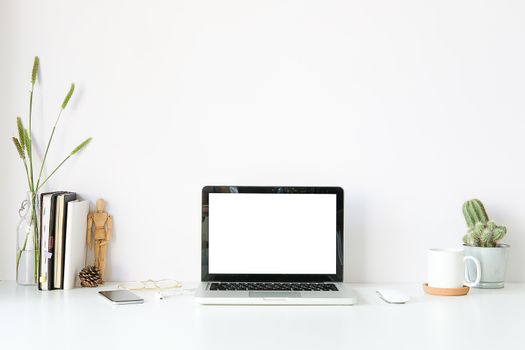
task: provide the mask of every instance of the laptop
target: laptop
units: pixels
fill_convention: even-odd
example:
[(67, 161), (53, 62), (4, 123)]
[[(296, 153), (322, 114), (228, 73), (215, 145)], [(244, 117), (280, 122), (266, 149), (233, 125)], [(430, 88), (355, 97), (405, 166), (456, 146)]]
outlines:
[(357, 301), (350, 288), (343, 283), (344, 191), (339, 187), (259, 187), (237, 186), (205, 186), (202, 191), (202, 230), (201, 281), (195, 296), (197, 302), (203, 304), (231, 304), (352, 305)]

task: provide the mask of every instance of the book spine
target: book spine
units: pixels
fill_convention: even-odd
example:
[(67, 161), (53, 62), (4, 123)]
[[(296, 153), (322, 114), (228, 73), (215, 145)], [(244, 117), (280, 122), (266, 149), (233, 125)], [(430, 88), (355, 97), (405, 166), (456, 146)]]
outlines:
[(68, 229), (67, 231), (68, 219), (68, 211), (69, 203), (76, 201), (77, 197), (77, 193), (71, 192), (65, 196), (64, 201), (62, 216), (62, 244), (61, 253), (60, 270), (61, 278), (59, 288), (64, 290), (65, 276), (65, 269), (66, 263), (65, 256), (66, 258), (67, 238)]
[(40, 220), (39, 224), (40, 230), (38, 230), (38, 245), (40, 253), (40, 258), (38, 259), (37, 278), (37, 286), (38, 290), (42, 290), (42, 285), (41, 281), (42, 277), (42, 255), (43, 249), (42, 245), (43, 239), (44, 224), (43, 226), (44, 220), (44, 194), (41, 194), (40, 197)]
[(61, 227), (63, 219), (62, 216), (64, 199), (64, 195), (60, 195), (57, 199), (56, 207), (55, 224), (55, 234), (54, 255), (55, 255), (53, 267), (54, 272), (53, 289), (57, 289), (60, 288), (60, 278), (61, 280), (60, 270), (62, 242), (62, 227)]
[(40, 251), (40, 262), (39, 277), (38, 284), (39, 290), (48, 290), (48, 284), (49, 280), (48, 267), (49, 246), (50, 238), (49, 234), (50, 230), (50, 220), (51, 202), (49, 196), (45, 194), (42, 201), (42, 216), (41, 220), (42, 222), (41, 230)]

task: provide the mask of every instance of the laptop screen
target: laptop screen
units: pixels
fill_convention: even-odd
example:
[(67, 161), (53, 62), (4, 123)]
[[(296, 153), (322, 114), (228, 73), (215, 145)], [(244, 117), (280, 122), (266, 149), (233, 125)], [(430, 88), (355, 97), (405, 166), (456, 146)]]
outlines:
[(210, 274), (336, 274), (336, 243), (337, 195), (333, 193), (300, 194), (292, 193), (281, 194), (275, 193), (209, 193), (208, 235), (209, 245), (208, 269)]

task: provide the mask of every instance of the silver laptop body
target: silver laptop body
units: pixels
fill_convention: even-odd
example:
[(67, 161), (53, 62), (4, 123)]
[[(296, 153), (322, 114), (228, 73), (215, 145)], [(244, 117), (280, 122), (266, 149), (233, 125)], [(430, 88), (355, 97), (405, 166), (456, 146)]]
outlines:
[(202, 228), (201, 283), (195, 295), (196, 301), (201, 304), (288, 305), (352, 305), (357, 301), (350, 288), (342, 283), (343, 271), (344, 193), (341, 187), (260, 187), (238, 186), (205, 186), (202, 191)]

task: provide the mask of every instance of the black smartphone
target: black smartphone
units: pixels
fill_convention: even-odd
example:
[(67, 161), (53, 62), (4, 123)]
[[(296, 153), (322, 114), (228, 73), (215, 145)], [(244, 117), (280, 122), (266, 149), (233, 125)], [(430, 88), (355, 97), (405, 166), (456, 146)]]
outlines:
[(117, 305), (130, 304), (139, 304), (144, 302), (145, 300), (127, 290), (112, 290), (110, 291), (99, 291), (98, 293), (106, 298), (112, 303)]

